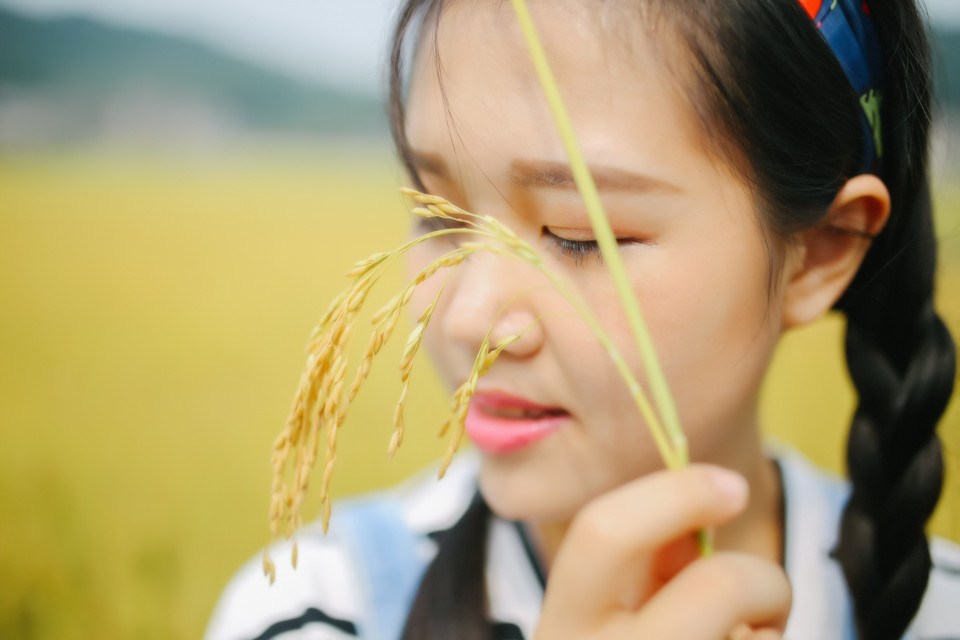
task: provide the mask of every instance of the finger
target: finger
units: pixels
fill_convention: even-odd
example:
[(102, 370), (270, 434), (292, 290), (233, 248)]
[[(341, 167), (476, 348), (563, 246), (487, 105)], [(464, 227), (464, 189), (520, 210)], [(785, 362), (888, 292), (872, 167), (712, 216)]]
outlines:
[(780, 630), (768, 628), (757, 629), (751, 627), (745, 623), (741, 623), (728, 634), (727, 640), (782, 640), (783, 636)]
[(747, 637), (752, 640), (757, 636), (783, 633), (791, 604), (792, 594), (789, 582), (780, 566), (753, 555), (727, 552), (701, 559), (691, 564), (652, 598), (635, 618), (636, 624), (634, 631), (637, 637), (650, 637), (683, 640), (712, 640), (723, 637), (743, 623), (752, 628), (762, 629)]
[(701, 553), (699, 539), (696, 534), (692, 533), (683, 536), (660, 547), (654, 552), (650, 559), (649, 576), (648, 581), (650, 585), (651, 593), (656, 591), (679, 573), (691, 563), (700, 557)]
[(753, 629), (745, 624), (740, 626), (728, 636), (727, 640), (783, 640), (783, 635), (779, 630), (767, 628), (763, 629)]
[[(731, 518), (745, 507), (748, 490), (746, 482), (739, 474), (716, 466), (695, 465), (679, 471), (658, 472), (627, 484), (595, 500), (582, 509), (570, 527), (552, 568), (544, 605), (561, 617), (568, 613), (582, 620), (598, 620), (614, 607), (621, 607), (624, 590), (636, 589), (637, 581), (650, 575), (650, 561), (653, 551), (667, 543), (700, 528), (717, 525)], [(637, 602), (643, 602), (648, 594), (639, 593)]]

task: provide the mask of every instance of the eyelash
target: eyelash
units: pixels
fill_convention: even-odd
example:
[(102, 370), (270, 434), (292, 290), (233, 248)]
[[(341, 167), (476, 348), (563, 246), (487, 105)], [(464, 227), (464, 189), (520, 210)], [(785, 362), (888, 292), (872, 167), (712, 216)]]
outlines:
[(577, 241), (559, 237), (545, 229), (545, 233), (549, 235), (561, 255), (571, 258), (576, 266), (582, 266), (589, 258), (595, 258), (602, 263), (602, 255), (597, 240), (589, 240)]
[[(561, 255), (572, 260), (576, 266), (582, 266), (590, 259), (595, 259), (602, 263), (603, 259), (598, 242), (594, 240), (572, 240), (555, 235), (548, 228), (544, 227), (542, 232), (549, 238)], [(427, 232), (442, 229), (454, 228), (462, 225), (459, 221), (440, 218), (419, 218), (418, 225)], [(628, 240), (620, 240), (621, 245)]]

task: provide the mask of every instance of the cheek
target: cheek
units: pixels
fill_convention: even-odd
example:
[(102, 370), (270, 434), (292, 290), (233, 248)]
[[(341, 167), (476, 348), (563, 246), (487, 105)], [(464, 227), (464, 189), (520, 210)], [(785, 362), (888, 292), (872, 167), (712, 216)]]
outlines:
[[(661, 465), (659, 453), (625, 382), (613, 364), (610, 354), (604, 349), (582, 320), (570, 316), (568, 307), (566, 317), (559, 316), (549, 325), (551, 342), (550, 356), (555, 364), (552, 368), (563, 378), (556, 385), (564, 390), (563, 397), (567, 409), (576, 416), (580, 428), (568, 434), (567, 448), (578, 453), (568, 467), (579, 480), (577, 485), (595, 493), (610, 489)], [(593, 279), (589, 288), (581, 288), (581, 293), (640, 382), (644, 380), (640, 358), (613, 286), (607, 277)]]
[[(692, 441), (714, 431), (704, 439), (704, 447), (743, 423), (755, 406), (755, 398), (779, 335), (779, 313), (775, 304), (776, 296), (767, 294), (767, 250), (751, 221), (706, 229), (701, 224), (694, 235), (650, 252), (628, 256), (627, 268), (683, 424)], [(595, 410), (616, 432), (598, 434), (616, 447), (616, 437), (626, 438), (622, 448), (649, 449), (651, 441), (645, 428), (633, 428), (640, 424), (639, 413), (602, 349), (582, 344), (579, 357), (572, 368), (590, 388)], [(604, 281), (582, 290), (641, 383), (645, 380), (642, 363), (631, 332), (611, 284)]]
[(779, 315), (775, 294), (768, 295), (767, 282), (768, 266), (766, 249), (756, 232), (729, 233), (727, 238), (719, 229), (713, 241), (703, 243), (673, 266), (654, 292), (660, 303), (650, 304), (649, 322), (682, 420), (690, 433), (701, 433), (718, 425), (741, 423), (754, 409), (757, 392), (779, 336)]

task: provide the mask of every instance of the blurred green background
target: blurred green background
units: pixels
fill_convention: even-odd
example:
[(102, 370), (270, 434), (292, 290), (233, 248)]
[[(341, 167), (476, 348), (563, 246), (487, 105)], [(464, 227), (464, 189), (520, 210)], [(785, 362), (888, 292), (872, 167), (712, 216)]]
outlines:
[[(399, 176), (372, 97), (300, 82), (184, 40), (82, 20), (27, 17), (0, 9), (0, 638), (191, 638), (200, 636), (216, 599), (231, 574), (266, 542), (270, 445), (282, 424), (303, 363), (303, 344), (314, 322), (343, 283), (340, 273), (359, 257), (394, 246), (406, 231), (403, 205), (395, 189)], [(772, 436), (798, 447), (824, 467), (842, 472), (842, 447), (854, 401), (842, 359), (842, 320), (833, 317), (787, 336), (777, 355), (763, 398), (763, 418)], [(436, 380), (421, 367), (407, 417), (413, 427), (396, 459), (385, 463), (396, 391), (397, 345), (383, 357), (344, 429), (333, 490), (338, 497), (394, 483), (439, 457), (444, 445), (433, 437), (447, 403)], [(940, 307), (955, 335), (960, 336), (960, 185), (948, 107), (938, 125), (936, 198), (941, 242)], [(941, 427), (949, 466), (946, 491), (931, 530), (960, 541), (960, 411), (956, 397)], [(384, 298), (401, 281), (398, 274), (381, 288)], [(960, 44), (960, 36), (945, 30), (942, 40)]]

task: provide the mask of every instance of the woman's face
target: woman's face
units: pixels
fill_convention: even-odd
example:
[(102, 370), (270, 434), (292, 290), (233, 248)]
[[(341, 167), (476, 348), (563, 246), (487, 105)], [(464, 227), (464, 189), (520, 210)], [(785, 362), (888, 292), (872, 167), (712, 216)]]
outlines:
[[(588, 164), (592, 170), (690, 442), (691, 457), (743, 469), (759, 454), (755, 412), (757, 390), (781, 330), (777, 292), (768, 295), (768, 254), (751, 196), (741, 179), (711, 153), (680, 84), (668, 76), (652, 37), (670, 38), (662, 25), (650, 29), (626, 6), (587, 9), (584, 3), (547, 0), (531, 3), (532, 13)], [(424, 340), (444, 380), (453, 389), (468, 377), (479, 346), (492, 326), (494, 340), (538, 324), (507, 349), (480, 383), (466, 426), (482, 449), (481, 488), (491, 507), (506, 518), (549, 520), (569, 518), (591, 498), (664, 465), (643, 420), (607, 355), (573, 309), (530, 265), (486, 252), (475, 254), (451, 273)], [(569, 280), (600, 319), (642, 383), (646, 378), (607, 269), (584, 242), (593, 238), (584, 206), (567, 170), (567, 160), (509, 3), (455, 2), (443, 11), (436, 33), (425, 34), (407, 108), (407, 133), (425, 188), (471, 211), (496, 217), (542, 253), (549, 267)], [(434, 240), (411, 252), (411, 270), (418, 270), (453, 247), (448, 241)], [(413, 303), (417, 314), (432, 301), (446, 275), (442, 273), (418, 289)]]

